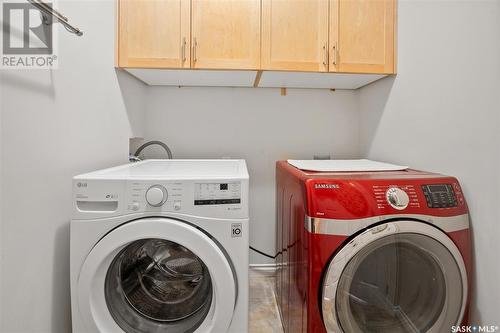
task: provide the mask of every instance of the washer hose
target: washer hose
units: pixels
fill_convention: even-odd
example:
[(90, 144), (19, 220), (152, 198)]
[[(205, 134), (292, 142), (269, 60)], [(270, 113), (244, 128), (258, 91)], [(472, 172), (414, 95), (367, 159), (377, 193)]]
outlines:
[(172, 159), (173, 157), (172, 153), (169, 147), (164, 143), (160, 141), (149, 141), (140, 146), (136, 151), (134, 155), (136, 156), (134, 157), (138, 157), (141, 152), (146, 148), (152, 145), (158, 145), (162, 147), (166, 152), (168, 157), (168, 159)]

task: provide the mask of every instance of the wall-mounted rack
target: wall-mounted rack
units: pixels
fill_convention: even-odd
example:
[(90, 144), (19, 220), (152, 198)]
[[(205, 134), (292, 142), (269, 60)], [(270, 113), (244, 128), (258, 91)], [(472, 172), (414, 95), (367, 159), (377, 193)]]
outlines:
[(41, 0), (26, 0), (42, 12), (43, 19), (43, 23), (48, 25), (53, 23), (54, 21), (58, 22), (62, 24), (66, 30), (79, 36), (83, 36), (83, 32), (69, 23), (68, 18), (63, 15)]

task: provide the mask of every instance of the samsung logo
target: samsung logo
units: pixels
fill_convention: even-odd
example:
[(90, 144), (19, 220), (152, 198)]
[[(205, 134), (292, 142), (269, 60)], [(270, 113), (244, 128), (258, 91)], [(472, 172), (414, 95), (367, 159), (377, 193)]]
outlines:
[(315, 184), (314, 187), (316, 189), (339, 189), (340, 187), (340, 185), (336, 184), (329, 184), (321, 183), (319, 184)]

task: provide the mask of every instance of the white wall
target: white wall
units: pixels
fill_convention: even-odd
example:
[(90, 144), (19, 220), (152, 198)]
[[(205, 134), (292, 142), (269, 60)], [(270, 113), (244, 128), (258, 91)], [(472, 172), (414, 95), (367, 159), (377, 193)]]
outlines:
[[(1, 188), (3, 202), (1, 250), (3, 254), (1, 278), (1, 304), (3, 317), (0, 332), (70, 332), (69, 247), (69, 224), (71, 208), (71, 178), (76, 174), (127, 162), (129, 135), (140, 135), (144, 85), (122, 73), (117, 74), (114, 69), (114, 1), (58, 1), (59, 9), (86, 32), (83, 37), (77, 37), (66, 32), (60, 25), (55, 25), (59, 31), (59, 70), (2, 71), (1, 128), (2, 167)], [(124, 93), (130, 98), (122, 98)]]
[(461, 180), (470, 208), (473, 229), (475, 269), (473, 317), (476, 324), (500, 325), (500, 298), (498, 254), (500, 250), (499, 174), (500, 138), (500, 1), (406, 1), (402, 0), (399, 6), (399, 63), (398, 74), (395, 79), (383, 80), (360, 90), (360, 135), (362, 152), (370, 158), (406, 164), (419, 168), (454, 175)]
[[(279, 89), (217, 88), (176, 88), (156, 87), (147, 89), (148, 102), (145, 131), (147, 139), (157, 139), (165, 142), (172, 148), (175, 158), (219, 158), (226, 157), (246, 159), (250, 176), (250, 206), (251, 228), (250, 240), (252, 245), (268, 253), (275, 252), (275, 161), (287, 159), (310, 159), (315, 154), (328, 154), (337, 158), (358, 157), (358, 117), (356, 97), (354, 91), (304, 90), (288, 90), (287, 96), (281, 96)], [(261, 256), (251, 253), (251, 263), (261, 263), (272, 262)], [(161, 152), (157, 150), (145, 151), (146, 157), (162, 157)]]
[[(2, 123), (3, 103), (4, 99), (3, 94), (3, 83), (2, 72), (0, 72), (0, 299), (4, 298), (3, 297), (2, 288), (1, 289), (2, 283), (2, 277), (3, 271), (2, 273), (3, 261), (3, 248), (2, 244), (3, 226), (2, 220), (3, 212), (2, 190), (3, 186), (2, 175), (3, 156), (2, 151)], [(0, 300), (0, 328), (2, 327), (3, 317), (2, 303)]]
[[(0, 161), (1, 236), (0, 307), (3, 318), (0, 327), (1, 332), (70, 332), (70, 316), (68, 267), (71, 177), (78, 173), (126, 162), (129, 135), (167, 141), (178, 158), (209, 157), (239, 157), (247, 159), (252, 181), (251, 196), (252, 244), (271, 253), (274, 249), (274, 164), (276, 160), (290, 158), (311, 158), (313, 153), (329, 153), (338, 158), (358, 157), (359, 149), (371, 158), (403, 163), (420, 168), (453, 174), (461, 179), (469, 201), (473, 222), (477, 265), (475, 318), (482, 323), (499, 322), (500, 298), (498, 284), (499, 220), (498, 132), (500, 84), (498, 37), (500, 33), (498, 1), (400, 1), (399, 16), (399, 74), (396, 79), (385, 79), (358, 92), (303, 90), (289, 90), (286, 97), (279, 96), (279, 90), (267, 89), (194, 88), (147, 88), (125, 74), (113, 70), (114, 38), (114, 1), (58, 1), (60, 10), (86, 32), (81, 38), (68, 34), (59, 26), (59, 69), (51, 71), (10, 71), (1, 73)], [(262, 257), (252, 256), (252, 262), (265, 262)], [(146, 104), (144, 94), (148, 95), (150, 103)]]

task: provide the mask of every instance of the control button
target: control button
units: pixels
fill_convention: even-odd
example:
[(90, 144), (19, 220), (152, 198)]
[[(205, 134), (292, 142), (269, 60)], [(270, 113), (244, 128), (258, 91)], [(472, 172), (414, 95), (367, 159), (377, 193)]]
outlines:
[(159, 185), (155, 185), (151, 187), (146, 191), (146, 200), (148, 204), (154, 207), (159, 207), (163, 205), (166, 201), (168, 197), (168, 195), (167, 191), (163, 186)]
[(176, 210), (180, 210), (181, 208), (181, 201), (177, 200), (175, 200), (173, 206), (175, 211)]
[(408, 206), (409, 202), (409, 198), (408, 194), (404, 191), (398, 188), (394, 187), (387, 189), (386, 195), (386, 199), (389, 204), (394, 208), (398, 210), (402, 210), (406, 208)]
[(138, 202), (134, 202), (131, 206), (131, 210), (136, 211), (138, 211), (140, 207), (140, 204)]

